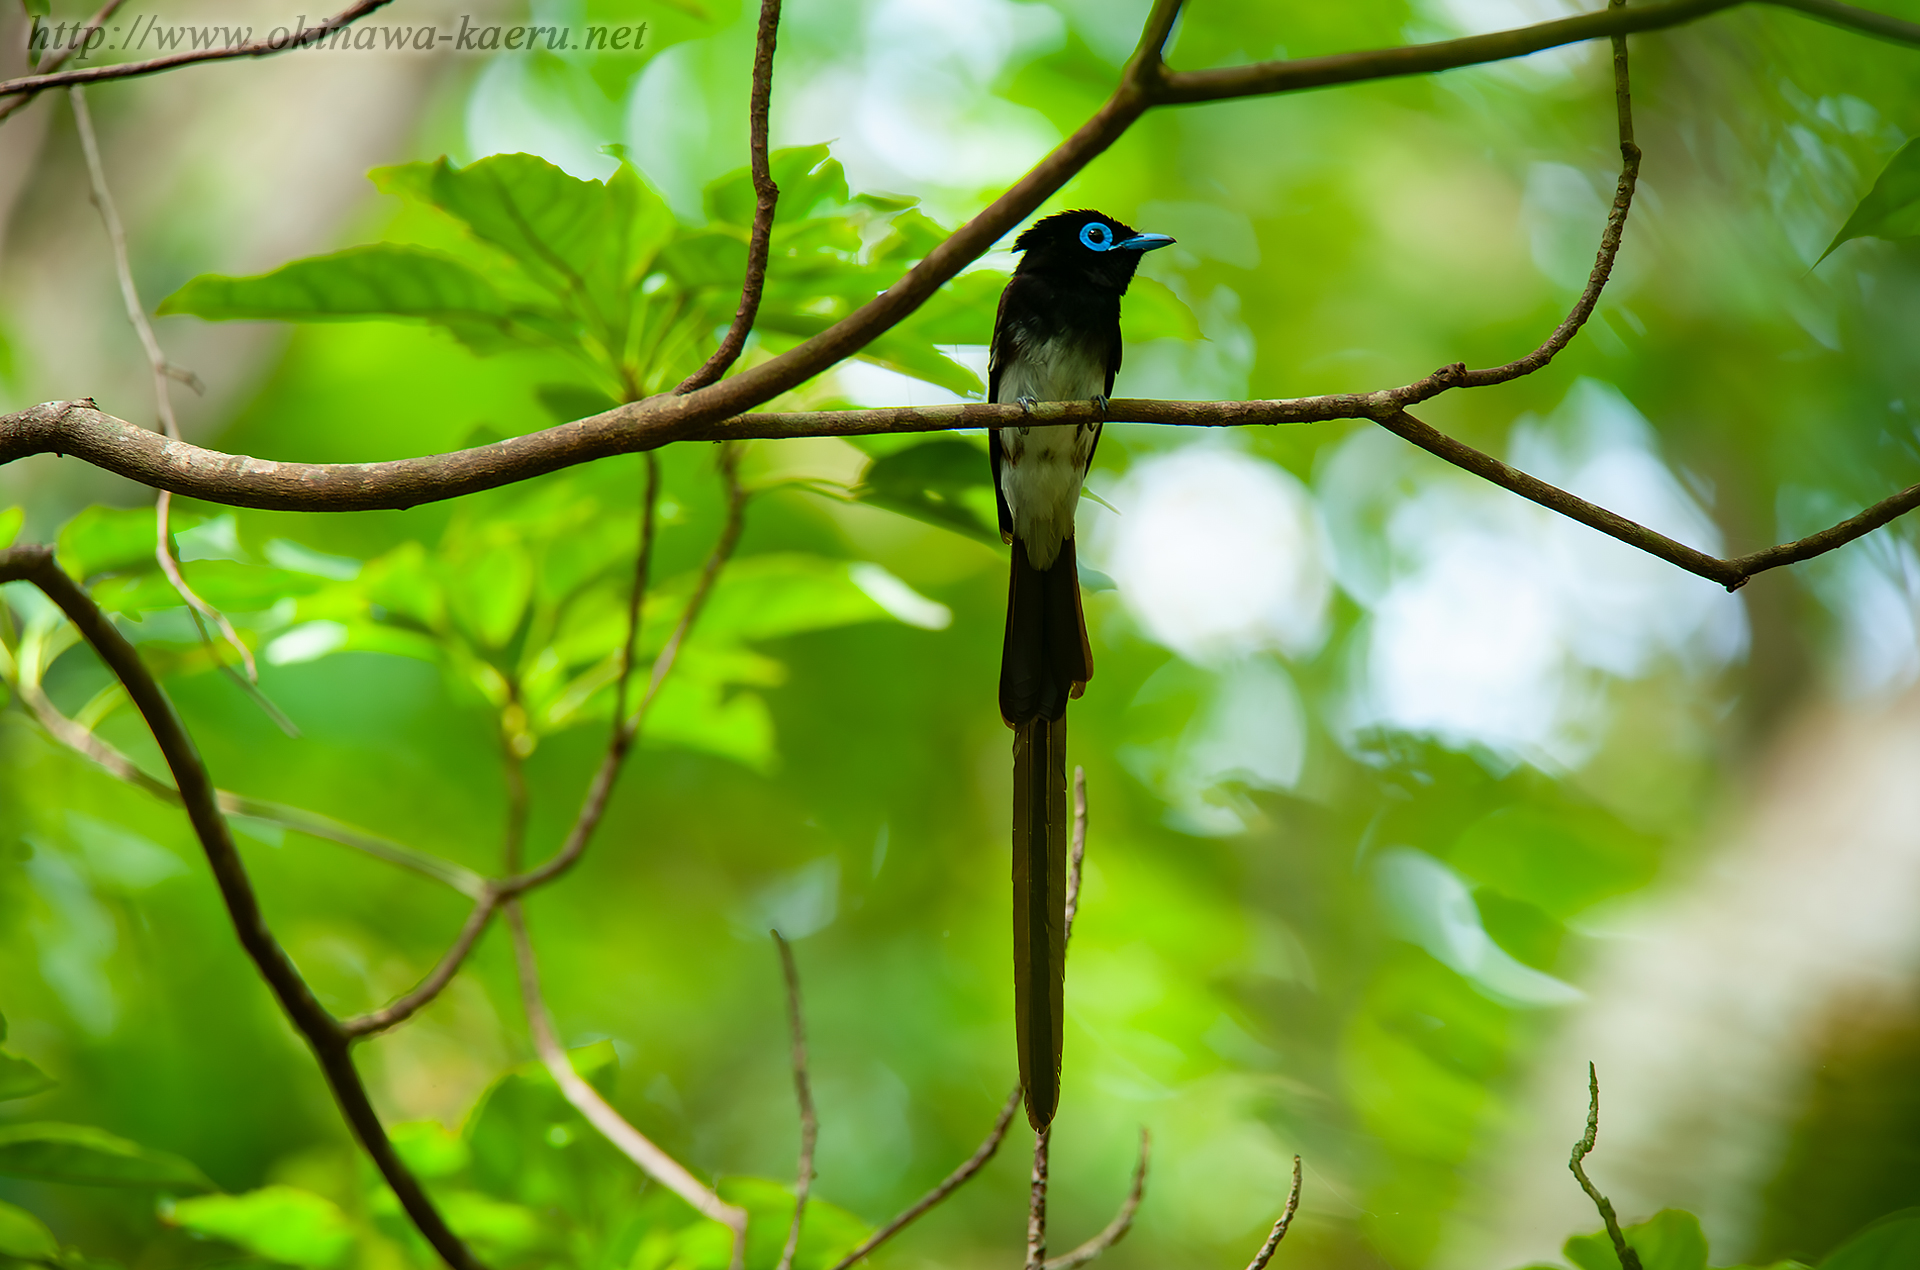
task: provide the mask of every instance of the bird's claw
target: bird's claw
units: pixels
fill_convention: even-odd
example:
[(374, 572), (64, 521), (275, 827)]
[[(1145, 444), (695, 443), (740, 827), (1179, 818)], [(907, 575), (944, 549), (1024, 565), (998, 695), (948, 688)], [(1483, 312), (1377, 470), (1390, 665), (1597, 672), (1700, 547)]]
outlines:
[(1029, 395), (1024, 395), (1017, 398), (1018, 403), (1022, 406), (1024, 412), (1030, 416), (1034, 414), (1035, 408), (1039, 403), (1036, 397)]
[(1110, 401), (1106, 395), (1096, 394), (1090, 399), (1093, 406), (1098, 413), (1102, 422), (1106, 421), (1109, 413)]

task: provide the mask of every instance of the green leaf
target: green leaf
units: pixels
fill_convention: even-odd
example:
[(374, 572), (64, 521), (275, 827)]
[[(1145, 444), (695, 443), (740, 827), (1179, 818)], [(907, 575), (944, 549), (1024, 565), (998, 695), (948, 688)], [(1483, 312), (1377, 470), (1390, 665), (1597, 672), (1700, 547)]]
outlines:
[(1000, 296), (1009, 280), (1009, 275), (993, 270), (975, 270), (961, 275), (943, 286), (898, 328), (932, 344), (969, 344), (984, 345), (990, 343)]
[[(83, 509), (62, 528), (56, 541), (56, 560), (69, 575), (83, 581), (106, 572), (156, 570), (155, 549), (156, 520), (153, 507), (117, 508), (95, 505)], [(200, 522), (204, 517), (175, 510), (170, 519), (170, 529), (177, 533)]]
[(1448, 854), (1449, 862), (1470, 878), (1512, 898), (1530, 903), (1555, 918), (1565, 919), (1610, 896), (1625, 893), (1650, 881), (1657, 866), (1657, 852), (1646, 839), (1598, 812), (1557, 811), (1521, 804), (1501, 808), (1466, 827)]
[[(819, 212), (822, 204), (837, 207), (847, 203), (848, 189), (841, 164), (831, 158), (827, 144), (778, 149), (769, 156), (769, 172), (779, 189), (778, 220), (789, 224)], [(717, 179), (706, 188), (704, 202), (711, 220), (750, 228), (757, 204), (749, 168), (740, 168)]]
[(177, 1201), (166, 1215), (167, 1221), (201, 1235), (216, 1237), (272, 1260), (299, 1266), (332, 1267), (342, 1263), (355, 1240), (346, 1218), (335, 1204), (320, 1195), (286, 1185), (274, 1185), (237, 1195), (217, 1194)]
[(456, 1234), (471, 1242), (483, 1257), (502, 1258), (533, 1251), (553, 1242), (535, 1212), (524, 1206), (499, 1200), (474, 1191), (453, 1191), (444, 1194), (437, 1199), (447, 1223)]
[(49, 1229), (34, 1214), (0, 1201), (0, 1256), (14, 1257), (32, 1260), (51, 1260), (59, 1255), (59, 1245)]
[(535, 390), (535, 396), (556, 422), (569, 422), (591, 416), (613, 408), (616, 403), (608, 396), (596, 389), (582, 385), (563, 383), (540, 384)]
[(1868, 236), (1891, 239), (1920, 236), (1920, 137), (1909, 141), (1892, 157), (1871, 188), (1822, 254), (1816, 266), (1841, 245), (1851, 239)]
[(721, 576), (700, 619), (698, 635), (708, 639), (760, 640), (868, 621), (889, 620), (890, 613), (855, 582), (848, 563), (800, 553), (769, 553), (737, 560)]
[(0, 1051), (0, 1101), (14, 1100), (31, 1096), (54, 1087), (58, 1082), (47, 1076), (34, 1064), (27, 1060)]
[[(1630, 1247), (1639, 1255), (1643, 1270), (1707, 1270), (1708, 1246), (1697, 1217), (1683, 1210), (1665, 1209), (1644, 1222), (1621, 1229)], [(1564, 1244), (1563, 1255), (1582, 1270), (1620, 1270), (1620, 1263), (1608, 1233), (1603, 1230), (1592, 1234), (1572, 1237)]]
[(195, 1165), (180, 1156), (146, 1148), (95, 1127), (55, 1122), (42, 1122), (0, 1127), (0, 1174), (75, 1184), (208, 1191), (217, 1189)]
[(160, 304), (158, 314), (185, 313), (211, 320), (331, 321), (404, 318), (432, 321), (465, 333), (480, 331), (506, 332), (514, 308), (483, 275), (451, 256), (413, 245), (378, 243), (288, 263), (267, 274), (241, 278), (204, 274), (189, 281)]
[(1909, 1270), (1920, 1263), (1920, 1208), (1907, 1208), (1880, 1218), (1853, 1236), (1819, 1263), (1819, 1270)]
[(1123, 331), (1127, 342), (1140, 342), (1164, 338), (1200, 340), (1205, 338), (1193, 311), (1164, 284), (1151, 278), (1135, 277), (1123, 302)]
[[(722, 1198), (746, 1209), (749, 1214), (747, 1264), (751, 1266), (776, 1265), (789, 1231), (795, 1202), (790, 1185), (765, 1178), (738, 1176), (723, 1178), (716, 1189)], [(871, 1233), (872, 1227), (852, 1213), (814, 1197), (809, 1200), (794, 1261), (795, 1270), (817, 1270), (832, 1265)]]
[(463, 1138), (434, 1121), (418, 1121), (393, 1125), (388, 1134), (402, 1160), (417, 1176), (430, 1179), (449, 1177), (464, 1171), (471, 1161), (471, 1152)]
[(15, 505), (0, 512), (0, 550), (12, 545), (24, 524), (25, 510), (23, 506)]
[[(870, 464), (853, 493), (854, 499), (958, 532), (994, 547), (1001, 543), (997, 525), (988, 523), (977, 509), (977, 503), (992, 503), (989, 459), (975, 444), (952, 438), (941, 438), (883, 455)], [(984, 499), (975, 492), (984, 490)]]

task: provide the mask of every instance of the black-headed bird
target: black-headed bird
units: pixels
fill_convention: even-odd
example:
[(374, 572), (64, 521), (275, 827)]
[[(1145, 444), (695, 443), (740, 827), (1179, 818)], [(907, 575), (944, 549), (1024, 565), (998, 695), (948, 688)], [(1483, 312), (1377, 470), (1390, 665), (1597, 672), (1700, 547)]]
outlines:
[[(1068, 699), (1080, 697), (1093, 669), (1078, 583), (1074, 538), (1075, 510), (1102, 428), (1098, 423), (995, 427), (989, 445), (1001, 533), (1013, 550), (999, 695), (1002, 716), (1014, 733), (1013, 865), (1016, 1021), (1020, 1073), (1028, 1119), (1037, 1132), (1050, 1124), (1058, 1105), (1062, 1039), (1068, 818), (1064, 717)], [(996, 403), (1092, 400), (1103, 414), (1122, 358), (1120, 306), (1143, 253), (1174, 242), (1164, 234), (1140, 233), (1102, 213), (1081, 209), (1052, 215), (1032, 225), (1014, 241), (1022, 258), (1000, 300), (989, 363), (989, 398)]]

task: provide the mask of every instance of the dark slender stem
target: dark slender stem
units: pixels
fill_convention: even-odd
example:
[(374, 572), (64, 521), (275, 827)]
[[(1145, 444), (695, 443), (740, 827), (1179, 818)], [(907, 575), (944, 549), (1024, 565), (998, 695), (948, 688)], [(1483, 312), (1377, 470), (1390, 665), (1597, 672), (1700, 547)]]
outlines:
[(391, 0), (361, 0), (357, 4), (311, 27), (306, 27), (277, 44), (266, 38), (226, 48), (189, 51), (138, 61), (26, 76), (0, 81), (0, 96), (40, 92), (49, 88), (100, 82), (149, 75), (196, 63), (268, 56), (314, 44), (387, 4)]
[(977, 1174), (996, 1154), (1022, 1102), (1022, 1090), (1016, 1085), (1003, 1105), (993, 1127), (974, 1154), (913, 1205), (894, 1218), (834, 1265), (830, 1270), (848, 1270), (917, 1219), (947, 1199), (951, 1194)]
[(1599, 1212), (1623, 1270), (1642, 1270), (1638, 1253), (1627, 1243), (1610, 1200), (1590, 1181), (1583, 1167), (1584, 1160), (1594, 1149), (1597, 1138), (1599, 1111), (1599, 1089), (1595, 1065), (1589, 1062), (1590, 1103), (1584, 1136), (1574, 1145), (1568, 1165), (1582, 1188)]
[(1030, 1182), (1025, 1270), (1044, 1270), (1046, 1259), (1046, 1230), (1050, 1135), (1050, 1127), (1040, 1130), (1036, 1133)]
[(1144, 1126), (1141, 1130), (1139, 1152), (1129, 1192), (1112, 1221), (1094, 1237), (1060, 1257), (1046, 1260), (1043, 1270), (1072, 1270), (1098, 1257), (1119, 1242), (1129, 1231), (1143, 1199), (1150, 1149), (1150, 1137)]
[(757, 33), (749, 112), (750, 166), (756, 204), (748, 245), (748, 260), (737, 311), (726, 333), (707, 362), (689, 376), (674, 391), (682, 395), (718, 381), (737, 360), (754, 323), (765, 284), (770, 248), (770, 236), (780, 191), (771, 176), (768, 144), (771, 83), (782, 0), (762, 0)]
[(795, 1193), (796, 1203), (786, 1242), (775, 1270), (791, 1270), (798, 1247), (813, 1176), (818, 1123), (809, 1080), (805, 1030), (801, 1007), (800, 982), (796, 963), (789, 943), (776, 930), (771, 932), (780, 956), (787, 995), (788, 1017), (791, 1036), (793, 1076), (800, 1118), (801, 1134)]
[(1301, 1159), (1297, 1154), (1294, 1158), (1291, 1184), (1282, 1214), (1277, 1220), (1268, 1237), (1249, 1265), (1248, 1270), (1264, 1270), (1287, 1233), (1297, 1210), (1301, 1190), (1302, 1176)]
[(176, 791), (205, 853), (239, 940), (291, 1020), (309, 1044), (348, 1123), (410, 1217), (436, 1251), (457, 1270), (481, 1265), (447, 1226), (415, 1178), (399, 1158), (370, 1103), (349, 1053), (350, 1038), (319, 1002), (269, 929), (218, 802), (218, 793), (179, 716), (134, 649), (86, 593), (55, 564), (50, 548), (34, 545), (0, 550), (0, 581), (32, 582), (56, 604), (124, 687), (145, 720), (173, 776)]

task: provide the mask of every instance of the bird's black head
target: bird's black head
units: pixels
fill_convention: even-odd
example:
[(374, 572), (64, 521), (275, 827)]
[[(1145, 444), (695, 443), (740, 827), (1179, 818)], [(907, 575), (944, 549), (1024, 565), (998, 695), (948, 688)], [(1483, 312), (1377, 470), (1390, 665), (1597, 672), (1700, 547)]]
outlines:
[(1015, 240), (1014, 250), (1025, 253), (1017, 271), (1064, 274), (1124, 294), (1143, 253), (1175, 242), (1164, 234), (1139, 233), (1115, 218), (1090, 209), (1060, 212), (1034, 223)]

